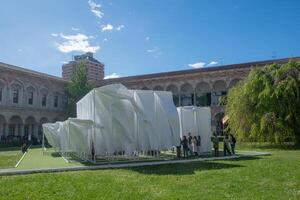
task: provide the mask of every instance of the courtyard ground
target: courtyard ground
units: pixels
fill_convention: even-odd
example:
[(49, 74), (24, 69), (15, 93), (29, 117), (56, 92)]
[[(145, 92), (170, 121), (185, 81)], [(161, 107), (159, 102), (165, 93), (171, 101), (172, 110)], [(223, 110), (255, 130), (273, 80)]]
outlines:
[(0, 169), (9, 168), (10, 168), (14, 167), (20, 158), (21, 158), (22, 154), (20, 151), (20, 148), (1, 148), (0, 151)]
[(281, 149), (255, 146), (255, 148), (247, 146), (243, 149), (248, 149), (271, 152), (271, 156), (251, 157), (247, 157), (238, 159), (219, 161), (211, 161), (153, 166), (137, 167), (122, 169), (94, 170), (54, 173), (49, 173), (15, 176), (4, 176), (0, 177), (0, 199), (299, 199), (300, 195), (300, 149)]

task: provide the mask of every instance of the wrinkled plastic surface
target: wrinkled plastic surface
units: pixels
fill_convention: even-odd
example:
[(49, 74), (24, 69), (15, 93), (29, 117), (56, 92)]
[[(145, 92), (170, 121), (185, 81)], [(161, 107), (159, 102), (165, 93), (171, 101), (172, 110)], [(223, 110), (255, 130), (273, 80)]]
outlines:
[(178, 107), (177, 109), (179, 117), (180, 123), (180, 136), (188, 136), (189, 131), (190, 132), (192, 136), (196, 136), (200, 135), (201, 139), (201, 143), (200, 150), (202, 152), (210, 152), (212, 147), (211, 140), (212, 133), (211, 130), (211, 111), (209, 107), (199, 107), (188, 106), (184, 107)]

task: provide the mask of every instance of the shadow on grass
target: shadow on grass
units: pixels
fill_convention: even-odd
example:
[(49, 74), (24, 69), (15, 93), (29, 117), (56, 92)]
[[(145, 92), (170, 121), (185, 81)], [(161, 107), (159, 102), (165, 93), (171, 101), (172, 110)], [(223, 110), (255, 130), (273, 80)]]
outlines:
[(240, 144), (240, 148), (249, 148), (266, 149), (283, 150), (300, 150), (300, 145), (296, 145), (293, 143), (276, 144), (272, 144), (267, 142), (265, 143), (242, 143)]
[(221, 163), (204, 161), (198, 161), (200, 162), (184, 163), (180, 163), (164, 165), (149, 166), (128, 168), (126, 169), (130, 170), (145, 174), (168, 175), (189, 175), (193, 174), (197, 171), (217, 170), (234, 168), (239, 167), (243, 167), (242, 165), (232, 164)]
[[(232, 161), (248, 161), (262, 159), (261, 157), (255, 156), (245, 156), (243, 157), (236, 158), (230, 159), (228, 160)], [(270, 156), (268, 155), (262, 155), (265, 156)]]

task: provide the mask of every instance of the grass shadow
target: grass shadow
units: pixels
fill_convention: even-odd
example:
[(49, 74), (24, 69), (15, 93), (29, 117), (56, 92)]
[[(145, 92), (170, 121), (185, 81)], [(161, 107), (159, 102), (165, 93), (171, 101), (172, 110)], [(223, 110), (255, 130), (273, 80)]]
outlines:
[(242, 165), (232, 164), (214, 162), (204, 161), (198, 161), (200, 162), (182, 163), (177, 163), (164, 165), (148, 166), (138, 167), (126, 168), (129, 170), (144, 174), (166, 175), (191, 175), (195, 173), (196, 171), (217, 170), (234, 168), (239, 167), (243, 167)]
[(297, 145), (293, 143), (274, 144), (267, 142), (260, 142), (262, 143), (256, 142), (252, 142), (254, 143), (240, 143), (239, 148), (247, 148), (262, 149), (266, 149), (283, 150), (300, 150), (300, 145)]
[[(255, 156), (243, 156), (243, 157), (228, 159), (231, 161), (248, 161), (262, 159), (261, 157)], [(266, 156), (268, 155), (264, 155), (262, 156)]]

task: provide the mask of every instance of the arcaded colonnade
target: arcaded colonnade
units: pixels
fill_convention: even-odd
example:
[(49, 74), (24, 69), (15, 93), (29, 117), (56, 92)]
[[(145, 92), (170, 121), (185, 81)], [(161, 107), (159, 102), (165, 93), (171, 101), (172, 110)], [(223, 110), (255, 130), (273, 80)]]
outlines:
[(2, 63), (0, 63), (0, 140), (8, 139), (21, 138), (29, 140), (34, 139), (40, 140), (42, 129), (42, 123), (51, 122), (58, 120), (63, 120), (65, 117), (65, 109), (66, 101), (65, 88), (66, 82), (56, 77)]

